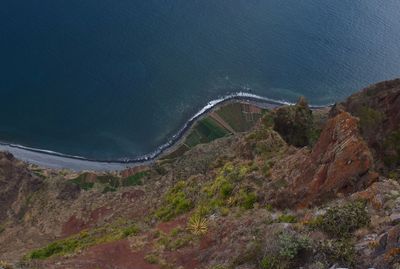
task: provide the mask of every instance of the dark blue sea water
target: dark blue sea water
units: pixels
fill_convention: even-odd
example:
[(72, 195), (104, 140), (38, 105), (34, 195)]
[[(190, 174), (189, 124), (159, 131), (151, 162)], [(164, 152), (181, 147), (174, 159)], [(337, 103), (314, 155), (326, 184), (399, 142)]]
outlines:
[(251, 89), (252, 93), (275, 99), (293, 101), (303, 94), (314, 104), (327, 104), (341, 99), (367, 84), (400, 76), (400, 0), (394, 0), (200, 0), (44, 0), (38, 1), (0, 0), (0, 140), (53, 151), (92, 158), (111, 159), (136, 156), (149, 153), (168, 140), (186, 121), (211, 100), (229, 93)]

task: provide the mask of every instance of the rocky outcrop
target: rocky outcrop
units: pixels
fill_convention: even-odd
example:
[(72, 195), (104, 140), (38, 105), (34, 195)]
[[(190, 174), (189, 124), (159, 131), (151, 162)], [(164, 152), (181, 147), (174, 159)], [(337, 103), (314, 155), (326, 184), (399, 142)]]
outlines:
[(313, 129), (313, 121), (312, 112), (309, 107), (308, 104), (304, 98), (300, 98), (297, 104), (292, 106), (284, 106), (277, 109), (275, 114), (274, 121), (274, 128), (282, 137), (287, 143), (295, 146), (300, 147), (309, 145)]
[(9, 153), (0, 153), (0, 223), (6, 220), (7, 217), (18, 218), (22, 216), (26, 207), (26, 200), (29, 196), (31, 194), (36, 191), (42, 186), (43, 182), (41, 178), (31, 173), (24, 164), (18, 161)]
[(307, 206), (318, 203), (341, 194), (352, 193), (368, 186), (377, 178), (376, 174), (372, 172), (373, 164), (373, 157), (367, 145), (359, 134), (358, 127), (358, 120), (346, 112), (342, 112), (328, 121), (317, 143), (311, 151), (304, 149), (279, 161), (274, 167), (272, 174), (274, 180), (285, 180), (289, 185), (276, 195), (275, 204), (281, 207), (294, 206)]
[(370, 227), (372, 232), (367, 234), (363, 233), (359, 234), (355, 245), (355, 249), (360, 257), (360, 267), (366, 268), (370, 267), (379, 268), (397, 268), (393, 265), (400, 262), (400, 226), (398, 220), (400, 213), (400, 184), (393, 180), (382, 178), (380, 181), (375, 183), (365, 190), (354, 194), (352, 199), (364, 199), (370, 204), (369, 213), (371, 217)]
[(338, 105), (338, 107), (352, 114), (360, 119), (361, 134), (372, 150), (377, 163), (378, 169), (379, 167), (382, 171), (385, 167), (391, 169), (399, 167), (400, 163), (400, 79), (387, 81), (373, 85), (351, 96), (344, 102)]

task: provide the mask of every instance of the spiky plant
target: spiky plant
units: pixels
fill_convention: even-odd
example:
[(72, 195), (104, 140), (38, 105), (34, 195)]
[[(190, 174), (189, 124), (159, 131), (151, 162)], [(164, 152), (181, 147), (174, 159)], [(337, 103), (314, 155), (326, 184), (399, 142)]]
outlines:
[(197, 215), (194, 215), (189, 219), (188, 228), (191, 233), (195, 235), (201, 235), (206, 234), (208, 230), (208, 226), (207, 219), (196, 214)]

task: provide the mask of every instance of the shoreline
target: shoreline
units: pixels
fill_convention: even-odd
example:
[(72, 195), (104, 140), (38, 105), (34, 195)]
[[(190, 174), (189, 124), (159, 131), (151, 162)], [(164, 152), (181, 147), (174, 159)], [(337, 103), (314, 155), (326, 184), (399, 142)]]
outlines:
[[(161, 156), (167, 153), (179, 144), (191, 128), (197, 121), (210, 112), (230, 102), (247, 102), (251, 104), (262, 108), (273, 109), (280, 106), (287, 105), (293, 105), (293, 103), (282, 101), (272, 99), (245, 92), (240, 92), (228, 95), (221, 98), (210, 101), (200, 110), (185, 123), (183, 127), (178, 130), (176, 134), (171, 137), (167, 142), (160, 146), (154, 151), (148, 154), (134, 158), (129, 158), (114, 160), (91, 159), (78, 156), (68, 155), (48, 150), (27, 147), (20, 145), (0, 142), (0, 151), (7, 151), (11, 153), (19, 160), (45, 168), (56, 169), (70, 169), (78, 172), (86, 170), (101, 171), (119, 171), (140, 165), (148, 164), (156, 160)], [(314, 106), (310, 105), (313, 109), (328, 107), (331, 105), (319, 106)]]

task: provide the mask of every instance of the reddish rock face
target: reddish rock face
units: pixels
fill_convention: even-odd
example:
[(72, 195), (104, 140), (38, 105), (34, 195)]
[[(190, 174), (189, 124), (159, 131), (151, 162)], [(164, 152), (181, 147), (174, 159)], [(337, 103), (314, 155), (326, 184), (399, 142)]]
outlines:
[(83, 220), (78, 218), (74, 215), (70, 217), (68, 221), (63, 225), (62, 230), (62, 236), (66, 237), (67, 236), (78, 233), (84, 229), (91, 228), (89, 227), (94, 227), (98, 222), (108, 216), (112, 213), (112, 208), (100, 207), (90, 212), (86, 221)]
[(328, 121), (318, 141), (311, 152), (304, 149), (300, 150), (296, 153), (282, 160), (275, 166), (277, 170), (272, 173), (275, 178), (284, 178), (289, 186), (277, 194), (276, 198), (276, 204), (281, 207), (294, 206), (308, 206), (338, 195), (350, 193), (360, 190), (371, 184), (378, 177), (371, 170), (373, 166), (373, 157), (367, 145), (359, 134), (358, 124), (358, 120), (346, 112), (342, 112)]

